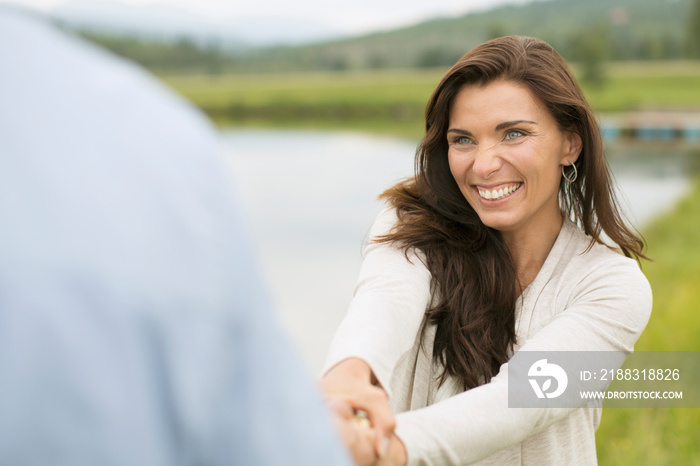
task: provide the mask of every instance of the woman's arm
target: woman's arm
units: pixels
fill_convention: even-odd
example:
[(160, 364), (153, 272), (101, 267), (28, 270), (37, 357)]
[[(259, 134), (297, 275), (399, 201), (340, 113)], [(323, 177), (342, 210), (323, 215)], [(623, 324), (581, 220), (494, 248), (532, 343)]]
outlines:
[[(578, 408), (508, 408), (508, 364), (504, 364), (497, 375), (489, 383), (454, 396), (431, 406), (397, 415), (396, 433), (406, 446), (411, 464), (467, 464), (478, 461), (527, 438), (564, 419)], [(648, 320), (651, 310), (651, 291), (647, 281), (634, 261), (615, 260), (613, 264), (600, 264), (576, 285), (566, 309), (522, 344), (519, 351), (619, 351), (630, 352)]]
[(381, 213), (373, 225), (356, 289), (346, 317), (336, 332), (324, 370), (321, 385), (328, 398), (340, 399), (351, 404), (354, 409), (365, 411), (377, 433), (376, 451), (381, 454), (396, 441), (389, 443), (395, 423), (389, 400), (391, 393), (391, 380), (399, 360), (413, 349), (430, 297), (430, 275), (419, 256), (412, 252), (407, 255), (397, 247), (383, 243), (373, 243), (372, 239), (389, 231), (397, 221), (394, 208), (388, 208)]
[(335, 334), (326, 362), (323, 373), (350, 356), (363, 360), (370, 368), (379, 385), (391, 396), (391, 380), (398, 361), (413, 348), (431, 297), (430, 286), (431, 275), (418, 254), (412, 250), (407, 254), (394, 245), (383, 243), (373, 243), (373, 239), (388, 232), (397, 223), (394, 208), (387, 208), (379, 215), (372, 228), (369, 243), (364, 252), (364, 259), (355, 291), (346, 316)]

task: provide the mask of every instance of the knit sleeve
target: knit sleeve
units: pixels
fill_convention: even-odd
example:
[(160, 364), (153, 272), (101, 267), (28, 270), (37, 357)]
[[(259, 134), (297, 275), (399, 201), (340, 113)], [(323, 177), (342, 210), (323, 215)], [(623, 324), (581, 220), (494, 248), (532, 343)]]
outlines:
[(384, 243), (374, 243), (373, 239), (390, 231), (397, 221), (394, 208), (386, 208), (378, 217), (371, 230), (369, 242), (364, 252), (364, 258), (356, 288), (347, 313), (335, 335), (323, 370), (323, 374), (343, 360), (352, 357), (358, 357), (368, 363), (380, 383), (391, 397), (390, 381), (401, 357), (412, 350), (430, 299), (430, 274), (417, 252), (409, 250), (408, 254), (395, 245)]

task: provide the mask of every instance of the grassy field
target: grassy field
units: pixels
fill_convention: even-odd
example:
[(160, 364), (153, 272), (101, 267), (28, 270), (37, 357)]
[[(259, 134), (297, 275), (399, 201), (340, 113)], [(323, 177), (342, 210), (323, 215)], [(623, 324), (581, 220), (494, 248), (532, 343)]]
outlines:
[(219, 124), (336, 128), (347, 128), (384, 133), (413, 135), (421, 130), (424, 107), (432, 89), (439, 81), (442, 72), (409, 70), (371, 73), (310, 73), (275, 75), (231, 75), (218, 77), (196, 76), (165, 76), (166, 82), (205, 111)]
[[(399, 134), (414, 134), (421, 131), (424, 108), (430, 94), (446, 69), (398, 70), (370, 72), (270, 74), (264, 75), (184, 76), (161, 76), (166, 82), (205, 111), (220, 124), (344, 128)], [(607, 66), (608, 81), (600, 87), (583, 87), (594, 109), (599, 112), (618, 112), (644, 108), (689, 108), (700, 109), (700, 62), (647, 62), (643, 63), (614, 63)]]
[(695, 62), (674, 62), (620, 63), (610, 65), (608, 71), (608, 83), (599, 88), (593, 88), (584, 85), (584, 91), (592, 107), (598, 112), (617, 112), (634, 110), (644, 108), (658, 108), (689, 109), (700, 110), (700, 61)]
[[(700, 210), (700, 178), (694, 182), (693, 191), (670, 212), (657, 219), (645, 229), (649, 255), (653, 258), (654, 262), (644, 264), (643, 269), (651, 284), (654, 296), (654, 305), (650, 322), (636, 346), (637, 351), (700, 351)], [(598, 453), (601, 466), (629, 465), (700, 465), (700, 409), (612, 409), (604, 410), (601, 425), (597, 433)]]

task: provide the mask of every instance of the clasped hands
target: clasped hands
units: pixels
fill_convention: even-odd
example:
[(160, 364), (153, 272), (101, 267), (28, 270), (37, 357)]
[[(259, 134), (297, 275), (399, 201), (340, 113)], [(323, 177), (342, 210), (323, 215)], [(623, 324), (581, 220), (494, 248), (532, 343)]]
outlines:
[(395, 421), (387, 394), (375, 381), (370, 367), (362, 360), (355, 358), (349, 358), (336, 365), (323, 376), (320, 383), (329, 405), (335, 415), (335, 420), (339, 431), (356, 464), (360, 466), (370, 465), (383, 466), (402, 466), (406, 464), (406, 453), (404, 445), (394, 433)]

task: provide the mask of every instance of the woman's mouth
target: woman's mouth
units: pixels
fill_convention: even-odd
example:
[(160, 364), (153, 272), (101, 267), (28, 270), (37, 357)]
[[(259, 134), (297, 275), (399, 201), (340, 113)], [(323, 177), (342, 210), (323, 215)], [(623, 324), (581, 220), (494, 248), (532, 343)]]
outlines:
[(518, 189), (521, 187), (522, 183), (517, 183), (512, 185), (497, 189), (491, 189), (493, 190), (477, 188), (478, 193), (481, 198), (487, 200), (499, 200), (507, 197), (511, 195)]

